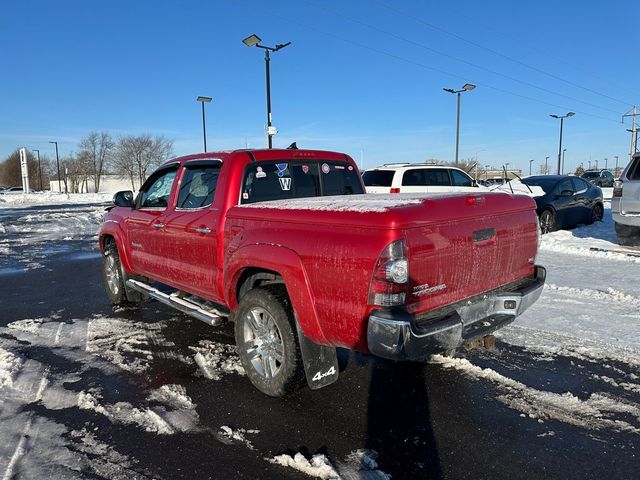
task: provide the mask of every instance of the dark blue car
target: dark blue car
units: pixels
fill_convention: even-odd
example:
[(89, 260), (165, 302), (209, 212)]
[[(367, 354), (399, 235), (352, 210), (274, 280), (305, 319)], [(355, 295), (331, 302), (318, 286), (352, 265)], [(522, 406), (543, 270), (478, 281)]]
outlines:
[(602, 192), (600, 188), (581, 178), (572, 176), (546, 175), (542, 176), (534, 176), (523, 178), (522, 182), (530, 186), (539, 186), (546, 194), (534, 198), (537, 205), (537, 213), (539, 217), (541, 230), (543, 234), (559, 229), (569, 228), (581, 224), (589, 224), (602, 220), (604, 210)]

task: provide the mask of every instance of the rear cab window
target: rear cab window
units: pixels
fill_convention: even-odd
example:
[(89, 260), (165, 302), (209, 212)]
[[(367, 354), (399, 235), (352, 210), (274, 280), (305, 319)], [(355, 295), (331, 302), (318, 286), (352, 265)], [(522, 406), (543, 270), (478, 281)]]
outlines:
[(263, 161), (250, 164), (245, 172), (241, 195), (241, 203), (246, 204), (264, 201), (335, 195), (360, 194), (364, 193), (358, 174), (351, 164), (333, 161), (315, 161), (311, 162), (284, 160), (282, 161)]

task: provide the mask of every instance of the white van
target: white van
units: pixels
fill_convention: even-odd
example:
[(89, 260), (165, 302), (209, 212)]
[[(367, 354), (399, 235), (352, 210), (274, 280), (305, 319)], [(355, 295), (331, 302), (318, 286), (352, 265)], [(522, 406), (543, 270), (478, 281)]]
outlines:
[(479, 186), (467, 173), (460, 169), (451, 166), (402, 163), (404, 164), (388, 164), (365, 171), (362, 176), (368, 193), (426, 193), (461, 192), (468, 192), (489, 191), (485, 187)]

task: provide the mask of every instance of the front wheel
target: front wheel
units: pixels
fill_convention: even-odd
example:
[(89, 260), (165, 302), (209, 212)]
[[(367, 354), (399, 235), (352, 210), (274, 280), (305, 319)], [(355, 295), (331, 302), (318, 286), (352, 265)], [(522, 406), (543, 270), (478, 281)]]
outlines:
[(545, 209), (540, 215), (539, 221), (540, 225), (541, 233), (546, 234), (552, 232), (556, 229), (556, 220), (555, 213), (549, 209)]
[(235, 318), (235, 337), (241, 362), (251, 382), (258, 390), (272, 397), (280, 397), (292, 392), (302, 385), (304, 378), (301, 355), (295, 331), (293, 313), (284, 288), (267, 290), (258, 288), (250, 291), (242, 297)]
[(142, 298), (140, 294), (136, 292), (129, 292), (125, 285), (127, 279), (127, 275), (121, 265), (117, 247), (114, 241), (107, 241), (104, 247), (102, 259), (102, 266), (103, 278), (106, 292), (112, 304), (116, 307), (131, 307), (135, 306), (141, 302)]

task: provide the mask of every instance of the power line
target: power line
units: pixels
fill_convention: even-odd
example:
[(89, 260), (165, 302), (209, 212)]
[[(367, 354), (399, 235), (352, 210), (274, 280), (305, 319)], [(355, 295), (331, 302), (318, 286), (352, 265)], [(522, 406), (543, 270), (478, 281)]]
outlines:
[[(458, 74), (453, 73), (412, 60), (374, 47), (351, 40), (334, 33), (324, 31), (313, 26), (296, 20), (291, 19), (264, 9), (264, 13), (289, 23), (295, 24), (305, 29), (315, 31), (323, 35), (335, 38), (339, 40), (382, 55), (429, 70), (451, 77), (460, 79), (466, 82), (472, 82), (469, 79)], [(542, 104), (563, 110), (572, 110), (571, 108), (555, 104), (490, 85), (474, 81), (476, 85), (505, 94), (525, 99), (537, 103)], [(619, 121), (599, 115), (573, 109), (574, 112), (587, 116), (619, 124)]]
[(624, 101), (603, 93), (599, 92), (588, 87), (583, 86), (554, 74), (546, 71), (510, 56), (502, 53), (466, 38), (462, 36), (421, 19), (413, 15), (408, 14), (380, 1), (376, 1), (376, 3), (399, 15), (409, 18), (430, 28), (446, 34), (464, 42), (486, 51), (527, 68), (555, 79), (577, 88), (581, 89), (602, 97), (618, 102), (627, 106), (631, 104), (631, 102)]
[(619, 114), (619, 111), (604, 107), (564, 94), (555, 92), (544, 87), (529, 82), (491, 69), (444, 52), (439, 51), (421, 43), (391, 32), (385, 30), (376, 26), (323, 7), (316, 5), (311, 2), (307, 2), (315, 7), (324, 11), (379, 32), (405, 42), (424, 49), (436, 54), (465, 64), (487, 72), (547, 93), (574, 101), (595, 108), (617, 114)]

